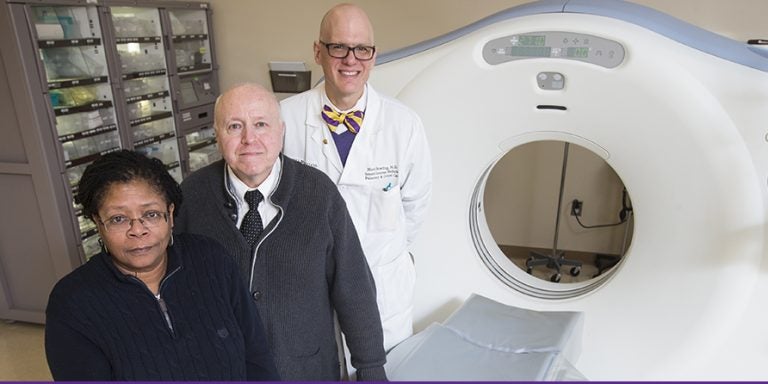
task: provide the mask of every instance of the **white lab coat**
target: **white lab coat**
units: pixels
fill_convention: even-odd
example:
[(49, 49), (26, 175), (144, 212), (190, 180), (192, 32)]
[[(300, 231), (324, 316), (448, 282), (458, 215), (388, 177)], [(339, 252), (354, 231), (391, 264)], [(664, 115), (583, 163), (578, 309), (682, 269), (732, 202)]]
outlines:
[(284, 154), (323, 171), (336, 183), (344, 199), (359, 236), (376, 284), (378, 304), (382, 320), (385, 349), (389, 349), (412, 334), (412, 313), (415, 270), (408, 248), (413, 241), (424, 219), (431, 195), (432, 177), (431, 157), (422, 122), (415, 112), (397, 100), (378, 94), (369, 84), (365, 114), (362, 126), (352, 146), (345, 167), (341, 162), (332, 134), (321, 117), (324, 83), (315, 88), (282, 101), (282, 115), (286, 124)]

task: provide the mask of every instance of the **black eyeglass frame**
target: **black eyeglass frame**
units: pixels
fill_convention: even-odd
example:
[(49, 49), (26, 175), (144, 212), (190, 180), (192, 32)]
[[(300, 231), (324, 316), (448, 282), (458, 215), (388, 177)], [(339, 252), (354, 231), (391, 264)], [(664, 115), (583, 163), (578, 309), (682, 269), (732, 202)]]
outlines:
[[(352, 47), (344, 44), (336, 43), (328, 43), (318, 40), (318, 42), (326, 47), (327, 52), (330, 57), (340, 59), (344, 59), (348, 57), (351, 51), (356, 60), (361, 61), (368, 61), (373, 59), (375, 55), (376, 50), (376, 46), (368, 46), (360, 45)], [(342, 47), (347, 49), (347, 53), (342, 56), (334, 56), (331, 52), (331, 46), (337, 46)], [(371, 56), (367, 58), (359, 58), (356, 49), (361, 48), (369, 49), (371, 52)]]

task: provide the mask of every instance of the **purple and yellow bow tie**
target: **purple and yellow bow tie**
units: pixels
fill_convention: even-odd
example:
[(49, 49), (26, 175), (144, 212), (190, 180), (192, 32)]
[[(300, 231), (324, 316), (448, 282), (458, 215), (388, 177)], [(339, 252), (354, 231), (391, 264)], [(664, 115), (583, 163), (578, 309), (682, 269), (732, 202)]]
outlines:
[(335, 132), (339, 124), (343, 124), (350, 132), (354, 134), (358, 133), (364, 117), (364, 112), (359, 110), (351, 111), (347, 113), (341, 113), (335, 111), (326, 104), (323, 108), (322, 115), (323, 119), (328, 125), (331, 131)]

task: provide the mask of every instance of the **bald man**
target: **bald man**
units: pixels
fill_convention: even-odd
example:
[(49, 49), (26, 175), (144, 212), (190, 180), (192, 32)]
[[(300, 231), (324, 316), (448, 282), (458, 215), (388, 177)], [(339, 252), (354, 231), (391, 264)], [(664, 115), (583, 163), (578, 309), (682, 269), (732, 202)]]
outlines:
[(184, 198), (174, 230), (205, 235), (217, 240), (234, 255), (258, 309), (282, 380), (291, 381), (339, 381), (341, 372), (334, 327), (334, 310), (352, 355), (352, 363), (361, 381), (386, 381), (384, 370), (385, 356), (374, 282), (344, 202), (333, 183), (323, 173), (281, 155), (284, 127), (278, 102), (272, 93), (257, 84), (243, 84), (235, 87), (221, 95), (215, 104), (214, 127), (222, 160), (202, 168), (185, 179), (181, 186)]
[(376, 283), (378, 304), (383, 324), (385, 349), (389, 349), (412, 334), (412, 313), (415, 278), (415, 266), (409, 250), (425, 217), (431, 196), (432, 174), (430, 153), (422, 123), (416, 113), (398, 101), (378, 93), (367, 81), (376, 59), (373, 27), (367, 15), (359, 6), (341, 3), (328, 11), (322, 20), (318, 40), (314, 42), (314, 60), (321, 66), (326, 80), (313, 89), (282, 101), (282, 107), (286, 128), (284, 154), (327, 174), (338, 187), (346, 202)]

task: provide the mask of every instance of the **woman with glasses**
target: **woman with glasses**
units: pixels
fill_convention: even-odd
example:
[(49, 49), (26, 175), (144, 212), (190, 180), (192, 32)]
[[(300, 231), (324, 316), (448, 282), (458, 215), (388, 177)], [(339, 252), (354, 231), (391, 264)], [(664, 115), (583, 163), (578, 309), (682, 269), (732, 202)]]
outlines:
[(182, 203), (181, 189), (160, 161), (134, 152), (124, 150), (103, 156), (87, 167), (79, 183), (76, 201), (81, 204), (83, 214), (97, 223), (102, 251), (57, 283), (49, 297), (45, 339), (47, 360), (54, 380), (120, 380), (141, 381), (164, 380), (184, 381), (189, 380), (279, 380), (277, 373), (256, 308), (233, 263), (222, 247), (210, 239), (188, 235), (172, 235), (174, 215)]

